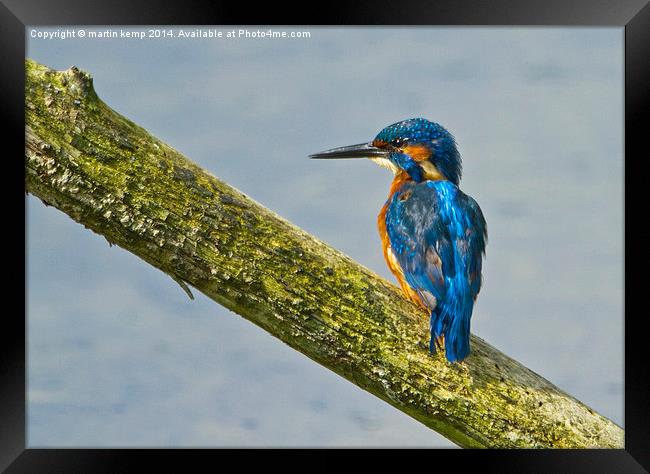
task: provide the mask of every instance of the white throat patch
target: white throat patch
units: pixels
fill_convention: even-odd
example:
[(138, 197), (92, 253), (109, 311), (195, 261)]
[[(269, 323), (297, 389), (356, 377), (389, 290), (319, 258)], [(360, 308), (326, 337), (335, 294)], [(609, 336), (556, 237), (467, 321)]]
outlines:
[(389, 159), (387, 158), (380, 157), (378, 158), (370, 158), (371, 160), (372, 161), (382, 167), (386, 168), (390, 170), (395, 174), (401, 169), (396, 165)]

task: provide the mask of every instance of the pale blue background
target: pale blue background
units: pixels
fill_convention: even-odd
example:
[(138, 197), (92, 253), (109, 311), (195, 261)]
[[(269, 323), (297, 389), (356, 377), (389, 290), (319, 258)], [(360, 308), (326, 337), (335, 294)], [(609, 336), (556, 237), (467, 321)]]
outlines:
[[(310, 40), (33, 40), (28, 38), (28, 56), (57, 70), (75, 65), (91, 73), (101, 99), (220, 178), (392, 281), (381, 252), (374, 224), (390, 183), (389, 172), (362, 160), (331, 162), (307, 160), (308, 153), (371, 139), (385, 124), (420, 115), (445, 125), (456, 137), (465, 162), (461, 188), (480, 203), (488, 222), (489, 236), (484, 285), (472, 322), (472, 331), (616, 422), (623, 424), (622, 182), (623, 28), (513, 28), (311, 29)], [(197, 293), (194, 302), (168, 277), (30, 196), (28, 200), (28, 446), (451, 446), (447, 440), (288, 347), (255, 326)]]

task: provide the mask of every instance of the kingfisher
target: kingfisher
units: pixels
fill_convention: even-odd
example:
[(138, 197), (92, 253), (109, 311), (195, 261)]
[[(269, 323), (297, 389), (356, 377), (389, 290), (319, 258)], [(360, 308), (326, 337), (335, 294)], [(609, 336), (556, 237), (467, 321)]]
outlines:
[(430, 319), (430, 336), (429, 351), (433, 353), (444, 348), (446, 359), (451, 362), (460, 362), (470, 354), (470, 321), (474, 305), (482, 284), (482, 265), (487, 239), (487, 226), (482, 212), (476, 201), (459, 189), (461, 174), (461, 159), (454, 137), (443, 126), (423, 118), (412, 118), (387, 126), (370, 142), (335, 148), (311, 155), (315, 159), (367, 158), (392, 171), (394, 176), (387, 199), (378, 216), (377, 223), (386, 263), (398, 281), (406, 297), (426, 310)]

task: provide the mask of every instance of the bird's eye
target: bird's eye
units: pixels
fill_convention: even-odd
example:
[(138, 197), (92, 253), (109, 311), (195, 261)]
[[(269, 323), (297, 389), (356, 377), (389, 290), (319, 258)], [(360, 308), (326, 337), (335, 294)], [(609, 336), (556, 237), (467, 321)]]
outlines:
[(393, 147), (400, 148), (406, 143), (406, 140), (402, 138), (396, 138), (390, 142)]

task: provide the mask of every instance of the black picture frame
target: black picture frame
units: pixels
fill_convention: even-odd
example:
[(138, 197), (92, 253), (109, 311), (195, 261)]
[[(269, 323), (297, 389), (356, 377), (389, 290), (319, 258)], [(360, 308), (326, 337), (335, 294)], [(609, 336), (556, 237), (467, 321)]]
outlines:
[[(644, 354), (644, 314), (631, 309), (643, 294), (645, 279), (633, 276), (634, 268), (645, 268), (646, 253), (640, 251), (650, 240), (639, 224), (646, 214), (638, 209), (646, 200), (634, 197), (635, 190), (644, 190), (646, 175), (636, 169), (648, 153), (641, 147), (650, 107), (650, 7), (647, 0), (455, 0), (433, 1), (416, 0), (361, 2), (346, 4), (325, 3), (303, 8), (271, 2), (256, 5), (237, 2), (186, 0), (182, 1), (16, 0), (0, 0), (0, 42), (2, 69), (0, 75), (2, 111), (6, 118), (2, 146), (5, 163), (16, 167), (5, 175), (2, 189), (10, 193), (5, 202), (5, 234), (14, 238), (19, 249), (26, 236), (9, 216), (12, 209), (25, 218), (24, 167), (19, 157), (24, 155), (24, 83), (25, 27), (43, 25), (172, 24), (269, 25), (479, 25), (620, 26), (625, 31), (625, 262), (625, 450), (438, 450), (434, 453), (418, 450), (434, 468), (452, 460), (456, 470), (472, 462), (480, 463), (481, 471), (512, 472), (645, 472), (650, 468), (649, 379)], [(26, 311), (25, 260), (12, 264), (5, 258), (6, 285), (17, 284), (17, 291), (5, 290), (0, 373), (0, 468), (9, 472), (119, 472), (133, 470), (136, 465), (147, 466), (149, 471), (160, 465), (166, 470), (187, 470), (187, 462), (210, 462), (214, 469), (232, 460), (221, 456), (249, 456), (247, 451), (188, 449), (64, 449), (27, 449), (26, 444), (26, 374), (25, 319)], [(7, 309), (15, 298), (24, 310)], [(265, 450), (261, 454), (274, 457), (277, 451)], [(300, 450), (300, 454), (313, 454), (315, 450)], [(14, 253), (7, 243), (7, 254)]]

